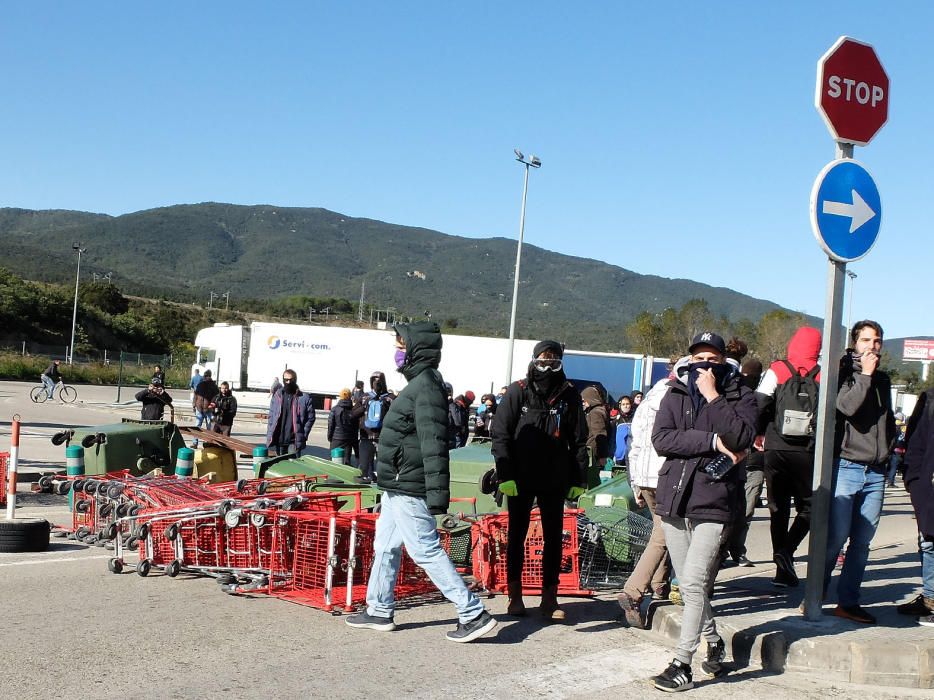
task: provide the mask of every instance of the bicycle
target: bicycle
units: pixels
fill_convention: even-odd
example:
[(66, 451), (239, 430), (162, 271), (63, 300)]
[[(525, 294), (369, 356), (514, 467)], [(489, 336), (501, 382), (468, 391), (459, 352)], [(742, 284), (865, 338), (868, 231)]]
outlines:
[[(63, 403), (73, 403), (77, 397), (77, 391), (73, 387), (66, 385), (62, 379), (53, 388), (53, 399), (55, 390), (58, 389), (58, 398)], [(50, 398), (46, 387), (43, 383), (38, 386), (33, 388), (30, 393), (31, 400), (35, 403), (43, 403)]]

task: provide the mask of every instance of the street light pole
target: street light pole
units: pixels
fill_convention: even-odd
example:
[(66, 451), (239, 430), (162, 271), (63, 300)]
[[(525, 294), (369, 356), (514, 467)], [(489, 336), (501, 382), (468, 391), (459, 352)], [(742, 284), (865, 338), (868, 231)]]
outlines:
[(514, 277), (514, 285), (512, 298), (506, 376), (506, 385), (510, 384), (512, 380), (512, 374), (518, 294), (519, 288), (521, 256), (524, 233), (524, 226), (529, 176), (529, 167), (541, 168), (541, 161), (537, 156), (531, 155), (527, 160), (521, 151), (515, 149), (516, 160), (525, 166), (524, 183), (521, 204), (519, 232)]
[(853, 280), (857, 279), (857, 274), (847, 269), (846, 274), (850, 281), (849, 286), (848, 316), (847, 333), (852, 327), (852, 316), (853, 284)]
[(68, 364), (73, 365), (73, 357), (75, 340), (77, 311), (80, 277), (80, 265), (82, 253), (87, 252), (87, 249), (82, 248), (80, 243), (75, 243), (72, 248), (78, 253), (77, 265), (76, 280), (71, 337), (71, 342), (69, 348), (69, 353)]

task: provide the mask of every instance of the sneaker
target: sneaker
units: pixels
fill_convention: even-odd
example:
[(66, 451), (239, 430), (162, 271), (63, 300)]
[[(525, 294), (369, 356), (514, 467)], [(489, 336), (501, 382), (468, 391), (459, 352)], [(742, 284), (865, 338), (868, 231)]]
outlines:
[(345, 621), (348, 626), (355, 628), (369, 629), (387, 632), (395, 630), (395, 626), (393, 617), (383, 617), (370, 615), (365, 611), (346, 617)]
[(446, 638), (450, 641), (460, 643), (470, 642), (486, 634), (494, 629), (499, 622), (485, 610), (472, 620), (466, 623), (458, 623), (457, 628), (446, 634)]
[(640, 600), (634, 598), (624, 592), (620, 592), (617, 597), (618, 602), (623, 611), (625, 620), (629, 627), (637, 629), (645, 629), (645, 623), (642, 617), (640, 607)]
[(689, 690), (694, 687), (692, 675), (692, 670), (690, 665), (685, 664), (674, 658), (664, 672), (652, 678), (655, 688), (667, 692), (677, 692)]
[(923, 626), (934, 627), (934, 612), (924, 616), (919, 617), (918, 623)]
[(931, 615), (934, 610), (926, 604), (926, 600), (923, 594), (919, 594), (916, 598), (906, 603), (899, 605), (896, 609), (899, 614), (909, 615), (919, 617)]
[(706, 660), (702, 662), (702, 668), (704, 672), (713, 677), (718, 677), (728, 672), (723, 665), (726, 655), (725, 643), (721, 637), (715, 644), (707, 643), (707, 656)]
[(833, 614), (838, 617), (863, 624), (876, 624), (876, 618), (858, 605), (854, 606), (844, 606), (838, 605), (835, 609)]
[(734, 559), (736, 565), (740, 567), (753, 567), (754, 565), (744, 554)]

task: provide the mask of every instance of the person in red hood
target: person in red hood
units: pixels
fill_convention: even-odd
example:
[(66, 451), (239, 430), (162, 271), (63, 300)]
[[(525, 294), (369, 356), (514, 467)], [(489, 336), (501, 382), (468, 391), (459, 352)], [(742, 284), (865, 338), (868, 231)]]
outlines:
[[(820, 370), (818, 363), (821, 344), (821, 334), (816, 328), (802, 327), (797, 330), (789, 342), (786, 358), (772, 363), (764, 374), (756, 391), (760, 415), (755, 446), (765, 453), (765, 473), (770, 514), (770, 528), (776, 574), (771, 583), (779, 587), (795, 587), (800, 582), (794, 568), (794, 552), (809, 531), (815, 444), (813, 433), (804, 436), (789, 434), (783, 425), (783, 417), (777, 415), (776, 400), (782, 386), (792, 377), (792, 372), (802, 377), (812, 377), (816, 383), (820, 381)], [(789, 529), (792, 500), (795, 505), (796, 515)]]

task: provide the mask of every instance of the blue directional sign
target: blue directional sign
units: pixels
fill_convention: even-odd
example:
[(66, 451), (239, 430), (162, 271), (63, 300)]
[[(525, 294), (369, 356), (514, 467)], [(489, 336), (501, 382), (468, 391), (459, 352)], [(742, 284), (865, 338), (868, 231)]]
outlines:
[(810, 213), (813, 232), (822, 248), (832, 259), (842, 262), (854, 261), (866, 255), (874, 244), (880, 231), (882, 212), (880, 195), (875, 182), (863, 165), (851, 159), (839, 159), (833, 161), (823, 168), (813, 186), (810, 202)]

